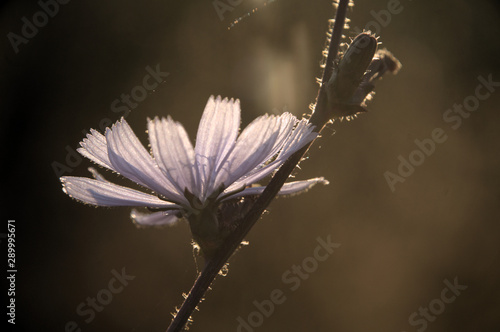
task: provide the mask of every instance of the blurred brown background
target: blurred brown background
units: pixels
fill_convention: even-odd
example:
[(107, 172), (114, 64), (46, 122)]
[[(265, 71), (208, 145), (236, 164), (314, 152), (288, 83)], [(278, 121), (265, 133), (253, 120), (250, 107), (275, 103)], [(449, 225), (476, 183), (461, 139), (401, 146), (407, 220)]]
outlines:
[[(382, 43), (404, 63), (399, 75), (385, 77), (377, 86), (375, 100), (369, 104), (370, 112), (351, 122), (336, 123), (328, 127), (296, 174), (297, 180), (324, 175), (332, 184), (318, 187), (301, 196), (276, 200), (248, 237), (250, 244), (232, 258), (228, 276), (218, 278), (194, 317), (193, 331), (238, 331), (237, 317), (245, 319), (256, 309), (252, 301), (264, 301), (275, 288), (283, 291), (287, 299), (254, 331), (474, 331), (497, 331), (500, 326), (499, 248), (499, 87), (455, 131), (443, 119), (443, 113), (474, 93), (480, 75), (500, 82), (500, 8), (497, 1), (401, 1), (398, 12), (379, 31)], [(260, 114), (287, 110), (301, 117), (316, 98), (319, 67), (327, 23), (334, 13), (330, 1), (279, 0), (263, 6), (263, 1), (245, 1), (219, 18), (212, 1), (148, 1), (69, 1), (16, 53), (6, 36), (10, 32), (21, 34), (23, 15), (30, 20), (41, 8), (36, 2), (18, 1), (4, 4), (0, 13), (1, 57), (0, 97), (2, 142), (3, 190), (7, 197), (2, 224), (13, 217), (17, 224), (17, 327), (32, 330), (64, 331), (68, 321), (74, 321), (84, 331), (164, 331), (171, 320), (171, 312), (182, 303), (181, 293), (188, 291), (197, 274), (187, 224), (165, 229), (137, 229), (129, 219), (129, 208), (97, 209), (80, 204), (66, 197), (51, 165), (55, 161), (65, 165), (66, 147), (77, 148), (84, 129), (98, 128), (102, 119), (118, 120), (122, 113), (113, 112), (110, 103), (142, 83), (148, 65), (169, 73), (169, 77), (133, 109), (126, 119), (146, 145), (146, 117), (171, 115), (185, 125), (193, 140), (204, 105), (211, 94), (241, 98), (244, 125)], [(417, 148), (413, 140), (430, 138), (433, 129), (442, 127), (448, 138), (392, 193), (383, 175), (385, 171), (397, 172), (399, 154), (406, 158)], [(281, 275), (313, 254), (317, 237), (328, 237), (342, 245), (293, 292)], [(89, 297), (95, 297), (122, 268), (135, 277), (89, 324), (75, 309)], [(410, 326), (409, 316), (440, 298), (445, 279), (452, 281), (468, 287), (431, 322)], [(363, 27), (392, 1), (358, 1), (349, 15), (352, 27)], [(72, 167), (71, 175), (88, 176), (86, 159)], [(259, 11), (228, 31), (231, 21), (260, 6)]]

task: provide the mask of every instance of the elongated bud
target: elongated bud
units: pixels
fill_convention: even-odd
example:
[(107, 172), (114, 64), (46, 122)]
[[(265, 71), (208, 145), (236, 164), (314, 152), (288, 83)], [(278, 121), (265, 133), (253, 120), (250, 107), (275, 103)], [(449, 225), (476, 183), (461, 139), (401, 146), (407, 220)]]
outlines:
[(382, 77), (387, 71), (396, 74), (401, 67), (401, 63), (388, 50), (381, 50), (377, 51), (378, 39), (369, 32), (365, 32), (358, 35), (350, 45), (333, 70), (331, 77), (322, 87), (326, 93), (319, 97), (317, 103), (325, 106), (320, 108), (327, 111), (325, 112), (314, 114), (315, 120), (321, 123), (321, 121), (346, 118), (348, 119), (366, 111), (366, 102), (372, 98), (374, 87), (374, 81)]
[(362, 79), (374, 56), (377, 49), (377, 39), (369, 33), (360, 33), (350, 45), (344, 55), (340, 60), (338, 65), (326, 86), (329, 99), (329, 102), (336, 104), (349, 104)]

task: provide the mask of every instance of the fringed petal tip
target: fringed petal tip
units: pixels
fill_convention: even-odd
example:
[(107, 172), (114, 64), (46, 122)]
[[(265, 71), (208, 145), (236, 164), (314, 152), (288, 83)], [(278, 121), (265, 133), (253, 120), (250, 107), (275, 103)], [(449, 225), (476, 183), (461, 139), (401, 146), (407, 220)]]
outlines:
[(173, 226), (175, 224), (180, 220), (176, 215), (176, 210), (154, 212), (152, 213), (142, 213), (135, 209), (134, 208), (131, 212), (130, 216), (135, 225), (140, 228), (153, 227)]
[(229, 103), (231, 107), (234, 103), (235, 104), (239, 107), (240, 103), (240, 100), (237, 98), (232, 98), (230, 99), (227, 97), (222, 98), (221, 95), (216, 95), (218, 96), (211, 95), (207, 103), (207, 106), (212, 103), (216, 104), (221, 104), (221, 103), (225, 104)]

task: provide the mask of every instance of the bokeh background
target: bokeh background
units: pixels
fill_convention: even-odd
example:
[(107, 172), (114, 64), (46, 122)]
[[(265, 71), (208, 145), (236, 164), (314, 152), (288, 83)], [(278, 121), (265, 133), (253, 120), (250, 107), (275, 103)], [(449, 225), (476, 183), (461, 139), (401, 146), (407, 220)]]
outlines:
[[(500, 82), (500, 7), (497, 1), (401, 1), (402, 11), (379, 28), (380, 41), (400, 59), (404, 66), (397, 76), (387, 76), (379, 83), (369, 112), (350, 122), (330, 124), (295, 174), (298, 180), (322, 175), (332, 182), (300, 196), (276, 200), (248, 236), (249, 243), (231, 259), (228, 276), (218, 278), (195, 316), (191, 331), (238, 331), (237, 317), (245, 319), (256, 309), (253, 302), (268, 299), (272, 290), (281, 288), (287, 299), (254, 331), (425, 331), (496, 331), (500, 328), (499, 207), (499, 120), (500, 87), (454, 131), (443, 119), (444, 112), (474, 93), (480, 75)], [(82, 131), (116, 120), (123, 114), (112, 111), (111, 103), (142, 83), (148, 65), (170, 74), (131, 111), (126, 119), (146, 145), (146, 117), (170, 115), (184, 124), (193, 140), (204, 105), (211, 94), (241, 98), (243, 127), (260, 114), (288, 111), (300, 116), (308, 112), (308, 105), (315, 100), (327, 20), (335, 14), (330, 1), (281, 0), (267, 3), (245, 0), (230, 10), (218, 15), (212, 1), (124, 1), (72, 1), (60, 6), (59, 12), (15, 53), (6, 33), (20, 34), (24, 16), (31, 20), (40, 7), (36, 2), (12, 1), (1, 5), (0, 93), (2, 149), (3, 234), (7, 219), (16, 219), (17, 277), (17, 330), (64, 331), (68, 321), (74, 321), (82, 331), (164, 331), (197, 274), (187, 223), (164, 229), (137, 229), (129, 219), (129, 208), (92, 208), (67, 198), (53, 169), (54, 161), (70, 167), (71, 175), (88, 176), (89, 160), (67, 164), (67, 147), (74, 150), (83, 136)], [(433, 129), (442, 127), (448, 138), (392, 193), (384, 177), (384, 171), (397, 172), (398, 156), (406, 157), (417, 148), (413, 140), (430, 138)], [(342, 245), (293, 292), (281, 275), (313, 254), (318, 236)], [(135, 278), (88, 324), (75, 308), (107, 287), (113, 272), (123, 270)], [(440, 296), (445, 280), (454, 280), (468, 287), (427, 326), (410, 326), (409, 316)], [(373, 14), (387, 9), (389, 0), (361, 1), (350, 12), (351, 26), (363, 29), (368, 22), (376, 22)], [(229, 30), (232, 21), (257, 7), (258, 11)], [(106, 172), (108, 179), (127, 183)], [(5, 241), (2, 237), (2, 253), (6, 253)]]

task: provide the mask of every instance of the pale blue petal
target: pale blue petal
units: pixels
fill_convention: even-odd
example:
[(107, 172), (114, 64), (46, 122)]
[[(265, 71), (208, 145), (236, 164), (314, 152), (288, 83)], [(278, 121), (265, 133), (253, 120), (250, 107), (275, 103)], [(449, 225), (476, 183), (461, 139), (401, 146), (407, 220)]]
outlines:
[(151, 156), (146, 150), (132, 130), (126, 121), (123, 119), (114, 124), (111, 129), (107, 128), (106, 137), (108, 148), (108, 153), (109, 159), (113, 167), (122, 175), (162, 195), (171, 201), (184, 204), (188, 204), (186, 199), (166, 177), (159, 168)]
[(88, 170), (92, 175), (94, 179), (99, 180), (97, 181), (109, 182), (94, 168), (93, 167), (89, 167)]
[[(298, 181), (286, 183), (282, 186), (281, 190), (278, 192), (278, 196), (299, 194), (305, 192), (311, 188), (315, 185), (319, 183), (326, 185), (330, 183), (322, 177), (318, 178), (313, 178), (308, 180)], [(259, 195), (263, 192), (266, 187), (264, 186), (260, 186), (258, 187), (253, 187), (247, 188), (242, 191), (236, 193), (225, 198), (224, 200), (231, 199), (236, 197), (240, 197), (254, 195)]]
[(255, 183), (268, 176), (278, 169), (291, 155), (303, 147), (317, 137), (318, 133), (314, 132), (314, 127), (308, 124), (306, 120), (300, 120), (297, 124), (293, 131), (289, 131), (287, 137), (282, 143), (280, 147), (281, 150), (275, 160), (267, 164), (262, 164), (248, 172), (234, 182), (226, 189), (226, 193)]
[(299, 194), (303, 193), (307, 191), (315, 185), (318, 184), (328, 185), (330, 183), (322, 177), (299, 181), (285, 183), (281, 189), (278, 193), (278, 196)]
[(93, 129), (91, 129), (91, 133), (87, 135), (80, 144), (81, 147), (76, 150), (85, 157), (102, 166), (115, 171), (109, 160), (106, 140), (105, 136)]
[(142, 213), (133, 208), (130, 215), (134, 222), (135, 223), (140, 226), (163, 226), (167, 225), (171, 226), (178, 222), (179, 219), (176, 216), (178, 211), (176, 210), (162, 211), (150, 213)]
[(193, 169), (194, 165), (194, 150), (187, 133), (181, 123), (175, 122), (170, 116), (166, 119), (162, 117), (161, 121), (157, 116), (154, 120), (148, 120), (148, 131), (152, 152), (155, 159), (160, 168), (163, 172), (177, 188), (182, 194), (186, 188), (192, 193), (196, 195), (195, 188), (195, 182)]
[(131, 206), (169, 208), (178, 208), (179, 206), (173, 203), (162, 200), (155, 196), (114, 184), (110, 182), (82, 177), (73, 177), (68, 176), (60, 178), (63, 185), (63, 191), (71, 197), (82, 202), (98, 206)]
[(272, 149), (276, 140), (279, 135), (280, 122), (278, 117), (265, 115), (256, 119), (246, 127), (239, 137), (234, 148), (223, 167), (218, 171), (216, 184), (221, 185), (223, 182), (226, 187), (259, 165), (265, 162), (267, 157)]
[(314, 132), (315, 127), (309, 124), (307, 120), (303, 119), (298, 122), (298, 123), (285, 143), (278, 157), (284, 159), (288, 159), (288, 157), (297, 151), (316, 138), (319, 134), (318, 132)]
[(216, 100), (212, 95), (206, 106), (200, 122), (196, 138), (195, 155), (195, 162), (197, 177), (197, 186), (199, 194), (199, 198), (203, 201), (218, 186), (215, 182), (216, 171), (220, 164), (224, 163), (228, 155), (233, 149), (239, 128), (240, 118), (240, 110), (239, 101), (224, 99), (223, 101), (219, 95)]
[(284, 113), (278, 117), (280, 126), (278, 135), (273, 145), (273, 148), (269, 152), (264, 158), (265, 162), (266, 161), (277, 155), (282, 149), (284, 144), (288, 141), (290, 134), (293, 131), (294, 127), (298, 121), (296, 117), (289, 113)]

